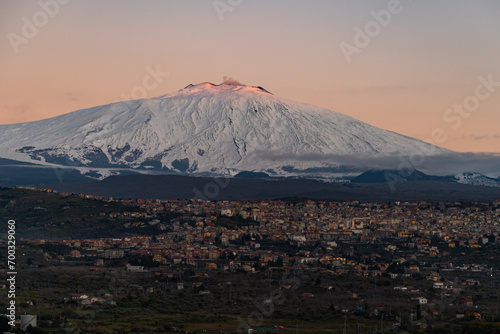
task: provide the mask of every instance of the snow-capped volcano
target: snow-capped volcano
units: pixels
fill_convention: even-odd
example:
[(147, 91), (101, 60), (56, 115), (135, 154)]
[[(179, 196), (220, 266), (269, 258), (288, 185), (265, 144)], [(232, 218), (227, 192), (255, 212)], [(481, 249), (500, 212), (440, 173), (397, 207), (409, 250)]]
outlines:
[[(215, 85), (207, 82), (196, 85), (190, 85), (176, 92), (154, 98), (115, 103), (77, 111), (41, 121), (0, 126), (0, 157), (26, 161), (35, 159), (40, 163), (48, 163), (95, 167), (112, 167), (153, 168), (193, 174), (234, 175), (242, 171), (255, 171), (283, 175), (290, 171), (335, 167), (343, 164), (330, 157), (337, 155), (361, 155), (376, 156), (393, 153), (406, 153), (417, 152), (424, 155), (441, 154), (449, 151), (418, 140), (372, 126), (343, 114), (306, 104), (278, 98), (263, 88), (236, 84)], [(329, 156), (330, 159), (307, 160), (311, 154)]]

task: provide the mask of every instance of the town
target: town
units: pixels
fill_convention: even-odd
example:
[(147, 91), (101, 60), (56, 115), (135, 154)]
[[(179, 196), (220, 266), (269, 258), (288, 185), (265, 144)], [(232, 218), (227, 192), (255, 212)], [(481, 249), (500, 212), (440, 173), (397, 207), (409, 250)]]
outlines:
[[(39, 277), (29, 290), (23, 289), (23, 282), (18, 283), (22, 313), (39, 315), (39, 327), (71, 326), (91, 332), (108, 328), (108, 332), (124, 332), (125, 328), (115, 323), (130, 311), (158, 313), (157, 320), (141, 325), (129, 332), (163, 332), (185, 330), (233, 331), (261, 330), (275, 326), (307, 332), (315, 322), (315, 330), (346, 330), (353, 333), (394, 329), (446, 333), (477, 323), (485, 325), (498, 322), (499, 284), (500, 202), (484, 203), (435, 202), (395, 203), (326, 202), (296, 199), (256, 201), (160, 200), (124, 200), (96, 198), (90, 195), (57, 194), (61, 196), (123, 205), (128, 211), (99, 211), (96, 215), (122, 227), (119, 235), (97, 238), (20, 238), (23, 256), (18, 270)], [(67, 316), (65, 321), (47, 311), (55, 309)], [(177, 315), (162, 319), (161, 314)]]

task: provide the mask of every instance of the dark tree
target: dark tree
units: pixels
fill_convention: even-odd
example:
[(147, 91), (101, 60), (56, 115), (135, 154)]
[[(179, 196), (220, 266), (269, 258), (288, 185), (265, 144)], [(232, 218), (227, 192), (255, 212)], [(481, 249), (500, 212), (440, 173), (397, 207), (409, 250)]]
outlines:
[(9, 322), (8, 318), (4, 316), (1, 316), (0, 319), (0, 332), (9, 332), (11, 328), (11, 327), (8, 322)]

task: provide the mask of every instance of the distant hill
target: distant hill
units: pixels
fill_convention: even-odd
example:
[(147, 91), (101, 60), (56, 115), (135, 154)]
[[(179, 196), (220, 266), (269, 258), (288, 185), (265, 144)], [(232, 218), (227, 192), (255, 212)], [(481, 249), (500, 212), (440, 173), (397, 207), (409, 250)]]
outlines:
[(247, 171), (243, 171), (234, 176), (235, 178), (239, 178), (256, 179), (270, 178), (271, 177), (267, 174), (262, 172), (255, 172)]
[[(113, 212), (136, 211), (141, 209), (114, 202), (109, 203), (98, 200), (82, 198), (75, 195), (71, 196), (64, 196), (57, 194), (28, 189), (0, 188), (0, 216), (6, 221), (11, 219), (16, 221), (16, 229), (22, 238), (76, 238), (117, 236), (129, 233), (147, 233), (148, 229), (142, 229), (138, 231), (124, 228), (124, 220), (110, 220), (108, 215)], [(0, 224), (0, 235), (7, 233), (7, 224)]]
[[(338, 183), (304, 179), (255, 179), (235, 178), (231, 179), (209, 178), (167, 175), (129, 175), (125, 176), (113, 176), (99, 182), (75, 183), (56, 183), (47, 186), (60, 191), (75, 192), (119, 198), (156, 198), (160, 199), (199, 198), (211, 200), (270, 199), (299, 197), (313, 199), (339, 201), (354, 200), (375, 202), (388, 201), (417, 201), (421, 200), (436, 201), (466, 201), (489, 202), (500, 198), (500, 188), (471, 185), (451, 182), (446, 179), (414, 180), (410, 179), (401, 181), (388, 182), (352, 183)], [(416, 178), (422, 177), (416, 174)]]
[(70, 182), (89, 182), (93, 180), (87, 177), (86, 177), (76, 170), (62, 167), (60, 168), (55, 168), (6, 159), (0, 159), (0, 186), (12, 187), (19, 186), (35, 186), (45, 184), (65, 181)]
[(436, 181), (451, 182), (455, 182), (455, 178), (450, 176), (436, 176), (428, 175), (417, 170), (414, 170), (410, 173), (401, 172), (397, 170), (369, 170), (356, 177), (351, 180), (352, 183), (384, 183), (396, 180), (400, 182), (405, 181)]

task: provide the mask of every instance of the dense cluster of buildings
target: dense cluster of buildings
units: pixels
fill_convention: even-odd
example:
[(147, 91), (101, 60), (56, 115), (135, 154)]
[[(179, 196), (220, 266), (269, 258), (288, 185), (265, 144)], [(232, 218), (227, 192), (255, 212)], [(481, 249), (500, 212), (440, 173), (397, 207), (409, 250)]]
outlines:
[[(359, 283), (348, 292), (348, 300), (342, 300), (342, 312), (354, 312), (364, 308), (365, 298), (359, 296), (363, 282), (384, 280), (394, 306), (402, 300), (411, 305), (412, 317), (417, 316), (412, 307), (425, 307), (432, 311), (443, 303), (452, 308), (457, 317), (472, 314), (474, 319), (483, 321), (483, 312), (493, 303), (487, 295), (489, 291), (499, 284), (497, 254), (500, 243), (500, 210), (497, 203), (450, 203), (408, 202), (380, 203), (303, 201), (299, 202), (274, 200), (253, 201), (157, 200), (121, 200), (94, 198), (101, 201), (120, 202), (128, 211), (104, 210), (98, 214), (115, 227), (120, 226), (120, 236), (88, 239), (40, 239), (23, 241), (33, 246), (47, 244), (64, 245), (67, 253), (56, 255), (49, 250), (55, 247), (41, 247), (47, 260), (79, 266), (92, 264), (90, 271), (117, 274), (130, 280), (127, 284), (127, 291), (136, 289), (146, 296), (162, 288), (163, 281), (176, 284), (171, 290), (184, 290), (201, 295), (209, 295), (220, 289), (216, 279), (210, 286), (210, 278), (236, 276), (245, 273), (262, 273), (266, 276), (301, 273), (318, 277), (325, 275), (332, 281), (351, 277)], [(110, 294), (99, 295), (90, 290), (71, 294), (66, 300), (80, 306), (117, 305)], [(304, 298), (321, 300), (305, 282), (300, 294)], [(281, 284), (280, 289), (291, 289), (291, 285)], [(324, 288), (314, 282), (316, 289)], [(92, 199), (92, 195), (79, 195)], [(106, 204), (104, 208), (117, 207)], [(477, 304), (482, 299), (485, 305)]]
[[(163, 265), (187, 264), (211, 270), (223, 270), (240, 269), (251, 271), (266, 267), (307, 266), (322, 266), (339, 273), (349, 270), (363, 275), (375, 275), (383, 273), (392, 263), (410, 261), (424, 258), (445, 269), (476, 270), (493, 270), (477, 263), (453, 265), (450, 256), (452, 250), (460, 247), (475, 248), (500, 243), (500, 210), (496, 210), (497, 203), (469, 205), (458, 203), (369, 203), (349, 202), (341, 203), (308, 201), (297, 203), (281, 201), (220, 201), (188, 200), (122, 200), (123, 204), (137, 208), (137, 211), (107, 213), (110, 219), (122, 222), (125, 228), (155, 227), (158, 233), (153, 236), (135, 234), (127, 237), (80, 240), (32, 240), (31, 243), (61, 243), (74, 247), (71, 257), (94, 256), (100, 259), (95, 263), (103, 266), (105, 259), (122, 258), (128, 255), (148, 255)], [(376, 250), (362, 255), (354, 246), (376, 244), (382, 246)], [(165, 214), (175, 218), (163, 221)], [(296, 251), (291, 253), (287, 246), (295, 247)], [(407, 271), (414, 272), (419, 269), (407, 267)], [(269, 247), (270, 243), (284, 247)]]

